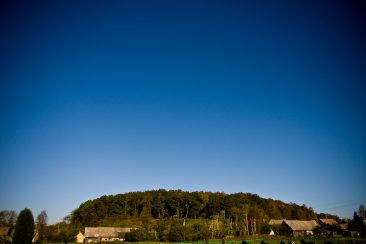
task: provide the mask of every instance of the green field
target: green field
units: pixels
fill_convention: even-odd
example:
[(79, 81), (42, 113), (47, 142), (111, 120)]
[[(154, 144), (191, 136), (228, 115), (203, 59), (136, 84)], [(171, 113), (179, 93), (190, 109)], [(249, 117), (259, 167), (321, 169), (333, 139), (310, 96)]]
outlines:
[[(296, 244), (300, 244), (300, 241), (303, 240), (310, 242), (314, 242), (318, 244), (324, 244), (328, 243), (337, 244), (355, 244), (361, 243), (366, 244), (366, 238), (342, 238), (320, 237), (309, 237), (305, 238), (297, 237), (299, 238), (287, 237), (267, 237), (263, 238), (251, 239), (249, 238), (245, 240), (250, 244), (261, 244), (262, 240), (267, 244), (279, 244), (282, 240), (287, 244), (291, 241), (295, 242)], [(206, 242), (201, 241), (197, 242), (122, 242), (124, 244), (222, 244), (222, 240), (214, 240)], [(242, 240), (226, 240), (224, 244), (242, 244)], [(78, 244), (80, 243), (68, 242), (68, 244)], [(50, 244), (65, 244), (63, 243), (47, 243)], [(121, 242), (113, 242), (110, 244), (116, 244)]]
[[(292, 241), (296, 243), (296, 244), (300, 244), (301, 240), (304, 240), (308, 242), (314, 242), (318, 244), (332, 243), (333, 244), (349, 244), (362, 243), (366, 244), (366, 238), (339, 238), (317, 237), (300, 238), (286, 237), (272, 237), (274, 238), (264, 237), (266, 238), (246, 239), (249, 244), (261, 244), (262, 240), (267, 244), (279, 244), (282, 240), (287, 244)], [(212, 240), (214, 241), (202, 242), (204, 241), (194, 242), (123, 242), (129, 244), (222, 244), (222, 240)], [(242, 240), (226, 240), (224, 244), (242, 244)]]

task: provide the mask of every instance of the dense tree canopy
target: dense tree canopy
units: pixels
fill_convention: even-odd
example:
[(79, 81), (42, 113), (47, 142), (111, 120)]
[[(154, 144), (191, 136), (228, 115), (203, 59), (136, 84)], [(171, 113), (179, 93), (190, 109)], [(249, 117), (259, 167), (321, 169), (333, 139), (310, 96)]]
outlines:
[(214, 219), (216, 218), (229, 219), (234, 223), (238, 223), (245, 218), (250, 220), (259, 219), (293, 219), (306, 220), (316, 218), (316, 215), (312, 209), (305, 206), (301, 206), (294, 204), (287, 204), (277, 200), (267, 199), (262, 198), (255, 194), (243, 193), (227, 194), (220, 192), (186, 192), (179, 190), (152, 190), (154, 191), (136, 192), (132, 192), (123, 194), (104, 196), (94, 200), (90, 200), (83, 203), (71, 213), (71, 219), (72, 223), (84, 226), (102, 226), (119, 225), (118, 221), (122, 219), (134, 219), (143, 218), (162, 219), (173, 217), (180, 219)]

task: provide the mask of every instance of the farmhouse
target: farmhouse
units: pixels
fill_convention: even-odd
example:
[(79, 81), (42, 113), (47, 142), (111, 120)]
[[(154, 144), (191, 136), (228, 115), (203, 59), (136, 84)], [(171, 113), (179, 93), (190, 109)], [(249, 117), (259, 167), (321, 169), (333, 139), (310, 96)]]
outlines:
[(85, 227), (85, 243), (100, 242), (123, 241), (124, 239), (124, 235), (132, 230), (131, 229), (131, 228), (108, 227)]
[(279, 228), (279, 234), (282, 235), (298, 237), (299, 236), (304, 236), (313, 235), (314, 228), (315, 229), (318, 225), (318, 223), (314, 220), (309, 221), (289, 220), (284, 220)]

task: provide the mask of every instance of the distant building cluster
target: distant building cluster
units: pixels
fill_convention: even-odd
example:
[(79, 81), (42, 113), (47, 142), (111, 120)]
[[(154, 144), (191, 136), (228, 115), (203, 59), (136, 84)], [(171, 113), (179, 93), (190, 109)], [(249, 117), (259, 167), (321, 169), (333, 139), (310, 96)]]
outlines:
[[(343, 232), (348, 232), (348, 224), (338, 224), (336, 220), (332, 219), (320, 219), (318, 220), (311, 220), (307, 221), (295, 220), (270, 220), (269, 225), (271, 229), (270, 235), (276, 235), (297, 237), (312, 236), (318, 227), (324, 230), (331, 229), (326, 227), (339, 226)], [(77, 236), (76, 241), (79, 243), (109, 242), (116, 241), (123, 241), (125, 234), (131, 231), (131, 228), (102, 227), (86, 227), (84, 233), (84, 234), (80, 232)], [(333, 233), (329, 232), (324, 234), (332, 235)], [(357, 235), (357, 233), (350, 233), (350, 235)]]
[[(349, 224), (338, 224), (336, 220), (332, 219), (323, 219), (303, 221), (299, 220), (288, 220), (285, 219), (281, 220), (270, 220), (269, 223), (270, 231), (269, 235), (276, 235), (298, 237), (310, 236), (314, 235), (316, 230), (323, 230), (322, 234), (333, 235), (332, 230), (335, 226), (345, 233), (349, 232), (349, 236), (357, 236), (359, 233), (348, 231), (348, 225)], [(124, 241), (126, 233), (130, 232), (133, 228), (107, 227), (85, 227), (84, 232), (79, 232), (75, 238), (77, 243), (98, 243), (105, 242)], [(0, 238), (10, 243), (15, 229), (11, 227), (0, 227)], [(38, 238), (38, 232), (35, 230), (33, 242), (36, 242)]]
[(270, 228), (271, 226), (271, 231), (270, 235), (275, 235), (292, 236), (296, 237), (301, 236), (306, 236), (313, 235), (314, 233), (315, 228), (319, 225), (315, 220), (306, 221), (294, 220), (272, 220), (269, 222)]
[(270, 235), (274, 235), (289, 236), (297, 237), (312, 236), (317, 229), (325, 235), (334, 235), (336, 231), (334, 231), (336, 226), (345, 234), (349, 232), (350, 236), (354, 235), (355, 236), (359, 235), (359, 233), (353, 233), (348, 231), (348, 224), (342, 224), (338, 225), (337, 221), (333, 219), (319, 219), (317, 220), (310, 220), (306, 221), (298, 220), (270, 220), (269, 225), (271, 229), (270, 231)]

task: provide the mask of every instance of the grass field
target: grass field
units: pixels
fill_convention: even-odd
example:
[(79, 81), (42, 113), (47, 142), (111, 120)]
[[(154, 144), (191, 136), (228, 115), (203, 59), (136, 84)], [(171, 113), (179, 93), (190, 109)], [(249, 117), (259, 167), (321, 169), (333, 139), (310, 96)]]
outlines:
[[(300, 238), (286, 237), (265, 237), (261, 238), (252, 238), (244, 239), (250, 244), (261, 244), (262, 240), (267, 244), (279, 244), (282, 240), (287, 244), (292, 241), (296, 243), (296, 244), (300, 244), (300, 241), (303, 240), (320, 244), (332, 243), (333, 244), (360, 244), (358, 243), (366, 244), (366, 238), (344, 238), (322, 237), (310, 237), (304, 238), (298, 237)], [(111, 244), (123, 243), (124, 244), (222, 244), (222, 240), (214, 240), (206, 242), (201, 241), (197, 242), (112, 242)], [(224, 244), (242, 244), (242, 240), (226, 240)], [(49, 244), (65, 244), (63, 243), (46, 243)], [(68, 242), (68, 244), (80, 244), (78, 243)]]
[[(280, 244), (281, 241), (283, 241), (287, 244), (291, 241), (297, 243), (295, 244), (300, 244), (300, 240), (304, 240), (308, 242), (313, 242), (319, 244), (324, 244), (328, 243), (337, 244), (350, 244), (361, 243), (366, 244), (366, 238), (360, 239), (362, 238), (344, 238), (312, 237), (304, 238), (298, 237), (300, 238), (284, 237), (274, 237), (272, 238), (266, 237), (262, 238), (257, 238), (253, 239), (249, 238), (245, 240), (250, 244), (259, 244), (263, 241), (267, 244)], [(203, 241), (195, 242), (180, 242), (176, 243), (162, 242), (123, 242), (129, 244), (222, 244), (222, 240), (214, 240), (216, 241), (201, 242)], [(242, 244), (242, 240), (226, 240), (224, 244)]]

